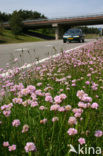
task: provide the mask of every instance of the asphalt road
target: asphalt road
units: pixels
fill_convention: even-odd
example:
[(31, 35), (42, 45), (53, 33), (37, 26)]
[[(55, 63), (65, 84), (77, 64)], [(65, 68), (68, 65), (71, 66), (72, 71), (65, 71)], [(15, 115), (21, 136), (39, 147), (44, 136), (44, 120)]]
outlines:
[[(26, 43), (10, 44), (4, 44), (0, 45), (0, 68), (5, 68), (7, 63), (11, 64), (10, 65), (10, 67), (15, 66), (21, 66), (25, 64), (23, 63), (31, 63), (38, 59), (40, 59), (39, 60), (47, 57), (61, 52), (62, 51), (71, 49), (76, 47), (82, 45), (91, 41), (94, 41), (91, 39), (87, 39), (89, 40), (85, 40), (85, 43), (63, 43), (63, 41), (62, 40), (54, 41), (50, 41), (34, 42)], [(18, 58), (18, 64), (14, 64), (13, 62), (14, 58)]]

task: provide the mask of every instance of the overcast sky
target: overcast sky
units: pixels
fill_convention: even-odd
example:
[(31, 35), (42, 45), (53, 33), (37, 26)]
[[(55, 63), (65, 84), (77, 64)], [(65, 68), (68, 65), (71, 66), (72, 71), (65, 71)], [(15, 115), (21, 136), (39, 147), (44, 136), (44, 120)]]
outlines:
[(99, 13), (103, 13), (103, 0), (0, 0), (0, 11), (3, 12), (11, 13), (12, 12), (15, 10), (24, 9), (30, 10), (34, 10), (39, 12), (43, 14), (49, 18), (62, 17), (76, 16), (81, 15), (92, 14)]

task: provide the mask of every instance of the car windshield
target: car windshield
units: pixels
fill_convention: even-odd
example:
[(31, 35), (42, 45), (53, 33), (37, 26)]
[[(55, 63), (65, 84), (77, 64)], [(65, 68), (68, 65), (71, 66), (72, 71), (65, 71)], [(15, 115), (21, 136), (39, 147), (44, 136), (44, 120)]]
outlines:
[(81, 31), (80, 29), (69, 29), (67, 32), (67, 34), (72, 35), (73, 34), (78, 35), (82, 32)]

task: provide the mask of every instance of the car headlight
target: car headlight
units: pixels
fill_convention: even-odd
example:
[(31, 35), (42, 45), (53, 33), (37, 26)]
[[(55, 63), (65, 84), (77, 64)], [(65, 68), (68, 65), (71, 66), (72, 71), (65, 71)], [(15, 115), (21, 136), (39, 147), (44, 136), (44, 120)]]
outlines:
[(63, 36), (63, 38), (68, 38), (72, 36), (70, 36)]
[(72, 36), (75, 37), (80, 37), (78, 36)]

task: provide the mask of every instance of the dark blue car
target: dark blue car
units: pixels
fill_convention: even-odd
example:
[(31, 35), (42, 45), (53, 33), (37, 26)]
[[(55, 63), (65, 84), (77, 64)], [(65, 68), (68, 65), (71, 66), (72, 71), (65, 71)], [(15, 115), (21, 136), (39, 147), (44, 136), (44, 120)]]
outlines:
[(85, 35), (83, 33), (81, 29), (77, 29), (73, 28), (74, 29), (69, 29), (63, 36), (63, 41), (65, 44), (68, 40), (68, 42), (74, 41), (77, 41), (81, 43), (82, 42), (84, 42)]

